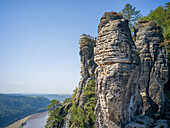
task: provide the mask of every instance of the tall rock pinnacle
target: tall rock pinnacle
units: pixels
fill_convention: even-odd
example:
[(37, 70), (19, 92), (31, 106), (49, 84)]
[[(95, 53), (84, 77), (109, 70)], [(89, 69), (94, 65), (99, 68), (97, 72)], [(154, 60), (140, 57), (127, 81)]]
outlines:
[(139, 57), (136, 49), (131, 37), (130, 30), (128, 26), (128, 21), (122, 18), (122, 16), (114, 12), (106, 13), (102, 17), (99, 25), (98, 32), (98, 38), (94, 52), (95, 57), (93, 58), (98, 66), (96, 69), (96, 77), (97, 81), (96, 90), (97, 100), (97, 104), (95, 112), (96, 118), (96, 128), (119, 128), (124, 127), (127, 123), (133, 119), (136, 114), (139, 114), (141, 101), (140, 100), (139, 90), (138, 85), (138, 81), (140, 72), (140, 68), (139, 63), (140, 65)]
[(168, 62), (166, 54), (165, 48), (160, 45), (163, 41), (163, 36), (161, 32), (161, 28), (155, 22), (151, 21), (140, 21), (135, 27), (135, 33), (136, 39), (135, 44), (139, 52), (141, 65), (141, 70), (139, 82), (140, 86), (140, 91), (143, 101), (142, 114), (144, 115), (152, 116), (153, 113), (158, 113), (162, 114), (163, 113), (164, 101), (164, 95), (163, 91), (164, 85), (168, 80), (168, 66), (167, 62)]
[(79, 51), (81, 64), (81, 69), (80, 73), (82, 77), (80, 80), (79, 85), (77, 90), (76, 99), (77, 103), (79, 107), (82, 107), (84, 104), (85, 99), (84, 98), (84, 94), (82, 92), (83, 87), (86, 87), (88, 83), (89, 80), (94, 79), (94, 74), (96, 66), (97, 66), (95, 62), (94, 61), (94, 48), (96, 44), (96, 39), (90, 36), (91, 35), (82, 34), (81, 38), (80, 39), (80, 53)]

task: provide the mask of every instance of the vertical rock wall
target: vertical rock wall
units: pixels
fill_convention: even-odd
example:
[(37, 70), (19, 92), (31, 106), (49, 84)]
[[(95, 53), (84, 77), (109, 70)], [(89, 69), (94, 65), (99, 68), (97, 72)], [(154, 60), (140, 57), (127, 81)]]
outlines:
[(83, 34), (80, 39), (79, 44), (80, 42), (80, 53), (79, 53), (80, 55), (81, 69), (80, 73), (82, 77), (80, 80), (79, 85), (77, 91), (76, 97), (76, 101), (79, 107), (83, 107), (83, 106), (85, 102), (84, 94), (82, 93), (83, 87), (86, 87), (89, 81), (90, 80), (94, 79), (94, 72), (97, 65), (96, 64), (94, 61), (94, 48), (96, 44), (96, 39), (88, 35), (84, 34)]
[(138, 81), (140, 72), (139, 61), (139, 57), (135, 48), (135, 46), (132, 40), (130, 32), (128, 25), (128, 21), (122, 18), (122, 16), (116, 13), (113, 12), (109, 13), (105, 13), (101, 20), (99, 25), (98, 38), (94, 52), (95, 57), (93, 58), (98, 66), (96, 69), (96, 76), (97, 82), (96, 89), (97, 103), (95, 112), (96, 118), (96, 128), (119, 128), (124, 127), (127, 123), (133, 119), (136, 114), (139, 114), (141, 101), (140, 100), (139, 90), (138, 85)]
[[(159, 119), (159, 115), (163, 114), (164, 106), (164, 94), (163, 89), (168, 80), (168, 72), (167, 57), (165, 49), (161, 44), (163, 41), (163, 36), (161, 32), (161, 28), (154, 22), (150, 21), (140, 21), (135, 27), (135, 43), (133, 42), (130, 30), (128, 24), (128, 20), (123, 19), (122, 15), (112, 12), (110, 12), (103, 15), (98, 26), (98, 40), (88, 35), (84, 34), (81, 36), (80, 40), (81, 74), (82, 77), (79, 84), (75, 98), (75, 103), (77, 107), (83, 108), (86, 102), (86, 98), (83, 92), (83, 88), (87, 86), (90, 80), (96, 79), (96, 90), (97, 104), (95, 109), (96, 123), (95, 128), (130, 128), (128, 127), (138, 128), (160, 126), (168, 127), (166, 120), (158, 120), (156, 121), (148, 117), (152, 117), (156, 114), (155, 119)], [(68, 103), (60, 108), (60, 115), (66, 118), (61, 122), (55, 122), (55, 126), (60, 128), (67, 127), (78, 127), (74, 123), (70, 126), (69, 125), (72, 113), (69, 110), (72, 103)], [(164, 118), (169, 119), (169, 102), (167, 102)]]
[(164, 84), (167, 83), (168, 79), (168, 67), (167, 62), (168, 62), (166, 54), (165, 48), (160, 45), (163, 41), (163, 36), (161, 32), (161, 28), (154, 22), (150, 21), (140, 21), (135, 27), (135, 33), (136, 39), (135, 44), (138, 50), (139, 56), (140, 54), (141, 67), (141, 71), (139, 81), (140, 87), (140, 91), (143, 101), (142, 113), (143, 115), (147, 115), (151, 117), (153, 113), (160, 113), (160, 115), (163, 111), (164, 103), (164, 96), (163, 92)]

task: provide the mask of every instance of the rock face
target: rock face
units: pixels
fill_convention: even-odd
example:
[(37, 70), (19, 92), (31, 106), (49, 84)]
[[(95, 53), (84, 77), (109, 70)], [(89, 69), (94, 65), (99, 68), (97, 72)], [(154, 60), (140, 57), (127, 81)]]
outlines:
[(119, 128), (124, 127), (127, 123), (133, 119), (135, 115), (139, 114), (141, 102), (139, 92), (138, 81), (140, 73), (140, 65), (139, 57), (137, 53), (136, 49), (131, 37), (130, 31), (128, 25), (128, 21), (124, 19), (116, 13), (112, 12), (110, 13), (105, 13), (101, 20), (99, 25), (98, 38), (94, 52), (95, 57), (93, 58), (98, 66), (96, 69), (96, 76), (97, 82), (96, 89), (97, 103), (95, 112), (96, 118), (96, 128)]
[(70, 120), (70, 112), (67, 111), (70, 109), (71, 105), (71, 103), (67, 103), (61, 107), (60, 110), (60, 114), (58, 114), (62, 117), (65, 117), (65, 120), (63, 120), (60, 122), (56, 122), (56, 126), (55, 124), (56, 128), (68, 128)]
[(154, 22), (150, 21), (140, 21), (135, 27), (135, 37), (136, 39), (135, 44), (138, 50), (139, 55), (140, 57), (141, 67), (141, 71), (139, 81), (140, 87), (140, 91), (143, 101), (142, 113), (143, 115), (147, 115), (151, 117), (153, 113), (158, 113), (162, 114), (163, 113), (164, 103), (164, 96), (163, 89), (166, 82), (167, 84), (168, 78), (168, 67), (167, 62), (168, 62), (166, 54), (165, 48), (160, 45), (163, 41), (163, 36), (161, 32), (161, 28)]
[[(97, 128), (157, 128), (163, 127), (168, 128), (168, 123), (170, 112), (170, 104), (168, 91), (165, 90), (166, 94), (164, 99), (164, 86), (168, 80), (168, 62), (165, 49), (161, 44), (163, 41), (163, 36), (161, 32), (161, 28), (154, 22), (150, 21), (140, 21), (135, 27), (135, 43), (133, 42), (130, 30), (128, 26), (128, 20), (123, 19), (121, 15), (114, 12), (110, 12), (103, 15), (98, 26), (98, 40), (88, 35), (84, 34), (81, 36), (80, 40), (81, 74), (82, 77), (74, 97), (74, 102), (63, 105), (60, 109), (59, 114), (66, 119), (55, 123), (55, 126), (59, 128), (79, 127), (78, 121), (71, 121), (73, 114), (69, 110), (73, 105), (85, 112), (87, 98), (83, 92), (90, 82), (92, 80), (96, 79), (96, 87), (95, 91), (97, 99), (97, 104), (95, 110), (96, 122), (94, 122), (95, 116), (93, 119), (93, 125), (88, 125), (91, 123), (86, 123), (86, 128), (96, 127)], [(94, 103), (92, 113), (93, 113), (96, 102)], [(94, 82), (93, 87), (93, 95), (94, 97)], [(80, 123), (84, 123), (85, 119)], [(92, 106), (90, 101), (89, 106)], [(167, 120), (162, 120), (162, 117)]]
[(83, 92), (83, 88), (88, 86), (88, 84), (90, 81), (95, 79), (95, 75), (94, 74), (96, 66), (97, 66), (95, 62), (94, 61), (94, 47), (96, 44), (96, 39), (90, 36), (91, 35), (82, 34), (82, 35), (79, 41), (80, 47), (80, 55), (81, 65), (81, 69), (80, 73), (82, 77), (80, 80), (79, 85), (75, 94), (76, 94), (74, 98), (74, 103), (73, 102), (69, 102), (65, 104), (61, 107), (59, 109), (59, 116), (63, 118), (58, 121), (57, 122), (58, 118), (55, 122), (54, 120), (53, 127), (56, 128), (65, 128), (74, 127), (78, 127), (75, 122), (71, 124), (70, 125), (72, 112), (70, 110), (73, 105), (75, 103), (77, 107), (84, 108), (84, 104), (86, 103), (86, 97)]
[(124, 127), (127, 128), (168, 128), (167, 120), (161, 120), (163, 119), (157, 120), (155, 123), (154, 119), (151, 118), (147, 116), (139, 115), (140, 116), (136, 116), (134, 122), (131, 122)]
[(79, 85), (77, 91), (76, 98), (75, 96), (76, 100), (76, 101), (78, 105), (78, 107), (83, 107), (83, 106), (85, 102), (85, 98), (83, 92), (82, 94), (83, 87), (86, 87), (89, 81), (89, 80), (93, 80), (95, 78), (94, 74), (96, 66), (97, 66), (95, 62), (94, 61), (94, 48), (96, 43), (96, 39), (88, 35), (84, 34), (82, 34), (82, 35), (79, 42), (80, 44), (80, 54), (79, 52), (80, 56), (81, 64), (81, 69), (80, 73), (82, 77), (80, 80)]

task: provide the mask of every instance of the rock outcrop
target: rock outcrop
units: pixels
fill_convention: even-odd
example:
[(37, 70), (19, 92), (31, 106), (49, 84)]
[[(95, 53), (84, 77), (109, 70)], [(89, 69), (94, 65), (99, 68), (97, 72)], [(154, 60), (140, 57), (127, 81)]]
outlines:
[(164, 119), (157, 120), (155, 123), (155, 120), (147, 116), (139, 115), (140, 116), (136, 116), (134, 122), (131, 122), (124, 127), (127, 128), (168, 128), (167, 120), (162, 120)]
[(138, 81), (140, 73), (140, 64), (139, 57), (137, 53), (136, 49), (131, 37), (130, 30), (128, 26), (128, 20), (122, 19), (122, 17), (116, 13), (113, 12), (109, 13), (105, 13), (101, 20), (99, 25), (98, 38), (94, 52), (95, 57), (93, 58), (98, 66), (96, 69), (96, 75), (97, 83), (96, 87), (97, 103), (95, 112), (96, 118), (96, 128), (119, 128), (123, 127), (130, 121), (134, 119), (135, 115), (139, 114), (141, 102), (139, 92)]
[[(154, 120), (151, 124), (144, 125), (135, 120), (142, 118), (149, 118), (159, 119), (163, 117), (164, 110), (167, 111), (168, 111), (167, 107), (164, 109), (164, 86), (168, 81), (168, 62), (166, 52), (164, 46), (161, 45), (163, 41), (163, 36), (159, 25), (152, 21), (140, 21), (135, 27), (135, 43), (133, 42), (131, 34), (129, 29), (127, 20), (123, 19), (121, 15), (114, 12), (106, 13), (102, 17), (98, 27), (98, 40), (94, 51), (95, 55), (94, 61), (99, 65), (96, 69), (96, 75), (97, 81), (96, 90), (97, 102), (95, 114), (96, 114), (96, 128), (117, 128), (124, 127), (127, 123), (131, 122), (134, 127), (149, 127), (158, 126), (154, 125)], [(166, 113), (166, 117), (168, 116), (169, 112)], [(168, 101), (165, 105), (168, 106)], [(130, 126), (128, 124), (126, 127)], [(145, 115), (144, 117), (141, 115)]]
[(60, 108), (59, 113), (59, 114), (61, 117), (65, 117), (64, 121), (63, 119), (60, 121), (55, 121), (55, 123), (54, 127), (59, 128), (68, 128), (70, 120), (70, 114), (72, 113), (68, 112), (69, 108), (70, 110), (71, 104), (70, 102), (65, 104)]
[(163, 113), (164, 103), (164, 96), (163, 89), (168, 80), (168, 67), (167, 62), (168, 62), (166, 54), (165, 47), (162, 47), (161, 44), (163, 41), (163, 35), (162, 35), (160, 26), (155, 23), (156, 22), (150, 21), (141, 21), (136, 25), (135, 26), (135, 44), (138, 50), (138, 52), (140, 57), (141, 67), (141, 71), (139, 81), (140, 91), (143, 101), (142, 113), (143, 115), (147, 115), (151, 117), (153, 113), (157, 113), (161, 114)]
[[(58, 112), (56, 114), (56, 119), (49, 121), (48, 124), (52, 124), (53, 125), (49, 125), (48, 128), (71, 128), (76, 127), (78, 128), (80, 124), (79, 125), (80, 122), (73, 117), (75, 120), (71, 119), (72, 116), (78, 116), (73, 114), (77, 113), (75, 112), (73, 113), (71, 112), (77, 110), (75, 111), (81, 110), (83, 117), (86, 112), (84, 112), (88, 110), (94, 115), (91, 111), (94, 111), (95, 105), (97, 103), (92, 103), (90, 104), (94, 106), (87, 109), (88, 108), (85, 108), (89, 101), (87, 101), (91, 99), (90, 98), (96, 99), (95, 96), (95, 89), (89, 91), (94, 91), (89, 94), (90, 95), (86, 94), (86, 90), (90, 89), (95, 88), (95, 83), (94, 85), (95, 80), (95, 76), (94, 74), (96, 66), (97, 66), (95, 62), (94, 61), (94, 48), (96, 44), (96, 38), (91, 37), (90, 35), (82, 34), (82, 35), (79, 41), (80, 47), (80, 52), (79, 52), (81, 60), (81, 69), (80, 73), (82, 77), (80, 80), (78, 88), (75, 90), (71, 101), (67, 102), (59, 108)], [(86, 128), (91, 128), (95, 123), (95, 121), (91, 120), (91, 118), (85, 121), (89, 123), (89, 126)], [(93, 84), (94, 87), (90, 87), (93, 86), (90, 84)]]
[(96, 66), (97, 66), (95, 62), (94, 61), (94, 48), (96, 44), (96, 39), (88, 35), (84, 34), (82, 34), (80, 39), (79, 42), (80, 46), (80, 50), (79, 55), (80, 53), (81, 70), (80, 73), (82, 77), (80, 80), (76, 95), (76, 97), (75, 97), (78, 107), (83, 107), (83, 106), (85, 102), (85, 98), (83, 93), (82, 92), (84, 86), (85, 88), (91, 79), (92, 81), (95, 77), (94, 73), (95, 71)]
[[(80, 47), (80, 55), (81, 69), (80, 73), (82, 77), (80, 80), (79, 85), (73, 97), (72, 102), (72, 106), (70, 109), (71, 114), (70, 118), (72, 118), (72, 120), (70, 122), (70, 126), (71, 128), (76, 127), (82, 127), (91, 128), (94, 126), (95, 122), (96, 121), (92, 118), (95, 118), (93, 112), (96, 104), (95, 101), (96, 101), (95, 94), (95, 76), (94, 74), (96, 66), (97, 66), (95, 62), (94, 61), (94, 48), (96, 44), (96, 38), (91, 37), (90, 35), (82, 34), (82, 35), (79, 41)], [(81, 118), (84, 118), (86, 117), (86, 123), (84, 119)], [(76, 118), (80, 118), (82, 119), (80, 119), (80, 120)], [(78, 113), (81, 112), (81, 114)], [(90, 105), (90, 109), (89, 107)]]
[[(164, 46), (161, 45), (163, 41), (163, 36), (161, 32), (161, 28), (155, 22), (149, 21), (141, 21), (136, 24), (134, 30), (135, 32), (134, 37), (135, 43), (133, 41), (128, 24), (128, 20), (123, 19), (122, 15), (114, 12), (110, 12), (103, 15), (98, 26), (98, 30), (97, 43), (95, 38), (85, 34), (82, 35), (79, 42), (80, 44), (81, 70), (81, 78), (77, 89), (70, 102), (62, 106), (59, 110), (59, 114), (62, 118), (62, 120), (54, 123), (57, 128), (81, 127), (92, 128), (95, 126), (97, 128), (159, 128), (161, 127), (168, 128), (168, 120), (170, 120), (170, 104), (168, 91), (164, 90), (164, 89), (164, 85), (168, 82), (168, 62), (166, 52)], [(164, 91), (167, 92), (164, 99)], [(95, 117), (94, 114), (94, 107), (95, 109)], [(94, 89), (96, 95), (94, 95)], [(97, 105), (96, 102), (96, 98), (97, 97)]]

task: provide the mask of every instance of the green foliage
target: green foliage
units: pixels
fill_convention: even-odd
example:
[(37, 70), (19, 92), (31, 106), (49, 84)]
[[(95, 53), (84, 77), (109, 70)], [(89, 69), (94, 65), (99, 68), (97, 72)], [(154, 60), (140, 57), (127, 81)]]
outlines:
[(89, 44), (93, 46), (95, 46), (96, 42), (97, 41), (86, 37), (82, 37), (84, 38), (80, 38), (78, 44), (81, 46), (79, 47), (86, 45), (84, 44)]
[(72, 103), (75, 102), (75, 98), (77, 93), (77, 86), (75, 90), (72, 91), (74, 92), (72, 98)]
[(124, 18), (129, 20), (129, 24), (130, 28), (132, 28), (134, 23), (135, 22), (140, 19), (142, 15), (141, 15), (140, 11), (136, 11), (136, 8), (132, 6), (132, 5), (128, 3), (129, 4), (126, 4), (124, 8), (122, 10), (122, 12), (121, 12)]
[(86, 97), (86, 102), (84, 106), (84, 109), (86, 113), (86, 117), (85, 122), (87, 126), (95, 127), (95, 120), (94, 109), (96, 105), (97, 101), (96, 97), (95, 96), (95, 90), (96, 80), (90, 80), (88, 84), (88, 86), (83, 88), (83, 92)]
[(135, 51), (135, 55), (138, 55), (139, 57), (140, 53), (140, 50), (138, 48), (138, 51)]
[(165, 4), (165, 7), (159, 6), (154, 10), (151, 10), (149, 14), (148, 15), (141, 18), (141, 20), (147, 20), (157, 22), (155, 23), (159, 24), (163, 31), (164, 39), (165, 43), (164, 41), (164, 45), (166, 49), (166, 51), (168, 55), (168, 63), (170, 63), (170, 42), (169, 44), (170, 40), (170, 2), (169, 2)]
[(167, 40), (169, 40), (170, 38), (170, 2), (168, 2), (165, 7), (159, 6), (154, 10), (151, 10), (149, 14), (148, 15), (141, 18), (141, 20), (145, 20), (154, 21), (158, 24), (160, 25), (163, 30), (164, 39)]
[(84, 110), (83, 109), (78, 107), (77, 107), (74, 103), (70, 109), (70, 111), (72, 114), (70, 118), (70, 126), (72, 124), (74, 126), (78, 126), (80, 128), (84, 128), (84, 123), (85, 117)]
[[(50, 104), (47, 108), (49, 111), (49, 117), (48, 119), (45, 127), (48, 128), (50, 128), (59, 127), (60, 123), (64, 121), (65, 117), (66, 116), (68, 112), (68, 108), (63, 106), (68, 103), (71, 102), (73, 102), (73, 100), (71, 99), (75, 98), (77, 90), (77, 87), (74, 91), (74, 93), (72, 97), (73, 98), (66, 98), (63, 102), (62, 104), (59, 100), (52, 100)], [(63, 109), (64, 107), (64, 112), (63, 113)]]
[(46, 128), (49, 127), (54, 127), (54, 126), (56, 122), (60, 122), (64, 119), (60, 116), (60, 110), (59, 112), (61, 105), (62, 107), (62, 103), (58, 100), (54, 100), (54, 99), (50, 101), (50, 105), (48, 105), (47, 110), (48, 108), (49, 116), (49, 117), (47, 121)]
[(63, 101), (63, 105), (69, 102), (71, 102), (72, 99), (71, 98), (67, 98)]
[[(84, 94), (86, 101), (85, 99), (85, 103), (83, 107), (84, 108), (79, 108), (76, 103), (74, 97), (73, 98), (72, 102), (72, 106), (69, 111), (72, 113), (70, 122), (70, 126), (74, 127), (85, 128), (94, 128), (95, 126), (95, 120), (94, 109), (96, 105), (97, 99), (96, 101), (95, 93), (95, 89), (96, 81), (94, 80), (90, 80), (88, 84), (88, 86), (83, 88), (83, 94)], [(73, 97), (75, 95), (74, 93)]]
[(58, 110), (61, 105), (62, 105), (60, 101), (58, 100), (54, 100), (54, 98), (51, 102), (50, 100), (50, 106), (49, 104), (47, 108), (50, 114), (51, 113), (52, 113)]
[(78, 44), (81, 45), (82, 41), (82, 39), (79, 39), (79, 40)]
[(47, 110), (46, 108), (48, 105), (50, 101), (47, 98), (34, 96), (18, 96), (10, 95), (0, 94), (0, 127), (4, 127), (18, 120), (27, 116), (38, 112), (42, 112)]

